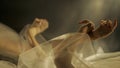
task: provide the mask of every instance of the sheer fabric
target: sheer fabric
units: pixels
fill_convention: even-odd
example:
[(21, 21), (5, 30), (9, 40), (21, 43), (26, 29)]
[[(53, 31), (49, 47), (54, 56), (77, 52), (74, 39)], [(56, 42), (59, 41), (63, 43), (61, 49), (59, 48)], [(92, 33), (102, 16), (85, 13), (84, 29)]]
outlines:
[[(87, 34), (77, 33), (67, 33), (69, 34), (65, 34), (61, 36), (57, 37), (53, 39), (52, 38), (52, 42), (54, 40), (58, 40), (62, 39), (64, 40), (60, 42), (55, 46), (62, 46), (67, 45), (68, 47), (67, 52), (68, 50), (70, 54), (71, 53), (73, 57), (71, 62), (75, 68), (115, 68), (113, 67), (118, 68), (120, 67), (119, 62), (120, 64), (119, 58), (120, 60), (120, 52), (110, 53), (97, 53), (93, 46), (92, 42)], [(23, 60), (22, 63), (19, 63), (18, 67), (21, 68), (34, 68), (32, 67), (37, 68), (56, 68), (54, 61), (54, 57), (53, 48), (51, 48), (52, 44), (48, 43), (50, 42), (48, 40), (47, 44), (46, 43), (42, 44), (40, 46), (41, 49), (42, 47), (45, 46), (43, 50), (43, 51), (37, 47), (34, 48), (25, 53), (20, 55), (20, 60), (19, 62), (21, 62), (21, 60)], [(40, 53), (39, 58), (38, 55), (34, 55), (33, 52), (35, 53), (36, 52), (40, 52), (44, 52), (44, 53)], [(77, 47), (73, 53), (71, 48), (75, 47), (73, 46), (77, 46)], [(25, 57), (24, 59), (25, 55), (29, 55), (26, 58)], [(36, 58), (32, 60), (31, 58), (32, 58)], [(38, 60), (38, 59), (42, 59), (43, 60)], [(31, 57), (30, 59), (29, 57), (30, 55)], [(44, 55), (45, 52), (46, 56)], [(50, 49), (45, 49), (48, 48)], [(46, 44), (46, 45), (43, 45), (45, 44)], [(114, 63), (114, 67), (113, 65)], [(64, 47), (63, 48), (64, 50)], [(41, 56), (43, 57), (40, 57)], [(28, 61), (29, 60), (31, 61)]]
[(16, 68), (16, 65), (7, 61), (5, 61), (1, 60), (0, 63), (0, 68)]
[[(87, 34), (81, 33), (70, 33), (59, 36), (51, 40), (48, 41), (47, 42), (41, 34), (38, 38), (38, 42), (42, 43), (39, 45), (41, 46), (37, 46), (33, 48), (29, 49), (29, 43), (27, 39), (25, 38), (26, 36), (26, 34), (24, 34), (26, 30), (25, 31), (26, 27), (23, 31), (23, 33), (22, 33), (19, 35), (13, 30), (6, 26), (2, 24), (0, 24), (0, 49), (0, 55), (8, 56), (12, 58), (17, 58), (13, 56), (20, 54), (18, 59), (18, 64), (16, 65), (10, 62), (2, 60), (0, 60), (0, 68), (57, 68), (54, 62), (54, 61), (56, 54), (60, 53), (60, 52), (64, 54), (65, 53), (67, 52), (71, 54), (72, 56), (72, 61), (69, 62), (75, 67), (73, 68), (120, 68), (120, 52), (110, 53), (106, 53), (105, 54), (103, 50), (102, 52), (104, 53), (99, 53), (97, 52), (99, 49), (95, 49), (91, 40)], [(54, 41), (57, 40), (55, 44), (52, 44), (51, 41)], [(56, 52), (53, 51), (55, 51), (52, 47), (52, 46), (56, 47)], [(3, 46), (2, 47), (3, 43), (6, 47), (7, 48), (2, 48)], [(27, 47), (29, 50), (26, 51)], [(102, 50), (101, 46), (100, 48)], [(16, 49), (11, 49), (14, 48)], [(24, 43), (24, 47), (23, 45)]]

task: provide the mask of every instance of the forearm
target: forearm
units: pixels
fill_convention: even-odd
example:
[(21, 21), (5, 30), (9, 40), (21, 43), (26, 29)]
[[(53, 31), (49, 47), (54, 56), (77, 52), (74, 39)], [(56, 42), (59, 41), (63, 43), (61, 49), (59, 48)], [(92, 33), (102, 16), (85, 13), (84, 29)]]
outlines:
[(28, 29), (28, 36), (30, 40), (32, 43), (32, 45), (30, 46), (34, 47), (39, 45), (39, 44), (36, 39), (35, 36), (36, 36), (35, 32), (34, 32), (30, 29)]
[(104, 38), (110, 35), (113, 31), (109, 32), (111, 31), (108, 31), (97, 29), (98, 30), (88, 33), (89, 37), (90, 35), (91, 40), (96, 40), (97, 39)]

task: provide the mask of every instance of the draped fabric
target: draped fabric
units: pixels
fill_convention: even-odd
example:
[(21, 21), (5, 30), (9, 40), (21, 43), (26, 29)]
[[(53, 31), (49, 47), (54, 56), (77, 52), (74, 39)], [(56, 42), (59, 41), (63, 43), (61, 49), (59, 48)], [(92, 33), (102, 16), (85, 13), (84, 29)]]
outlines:
[[(120, 64), (119, 58), (120, 60), (120, 52), (112, 53), (104, 53), (100, 54), (95, 52), (93, 45), (88, 35), (80, 33), (67, 33), (69, 34), (65, 34), (61, 36), (57, 37), (53, 39), (52, 38), (52, 42), (54, 40), (65, 39), (56, 45), (57, 46), (67, 45), (68, 46), (68, 50), (70, 54), (71, 53), (73, 57), (71, 62), (75, 68), (115, 68), (113, 67), (118, 68), (120, 67), (119, 62)], [(39, 46), (27, 51), (24, 53), (20, 55), (19, 61), (18, 68), (56, 68), (56, 66), (54, 62), (54, 55), (53, 51), (52, 44), (48, 43), (50, 42), (48, 41), (44, 43)], [(73, 46), (77, 46), (76, 50), (73, 53), (71, 48), (75, 47)], [(41, 48), (43, 49), (41, 52)], [(68, 39), (69, 37), (69, 41)], [(113, 65), (114, 63), (114, 67)], [(71, 43), (68, 43), (69, 42)]]
[[(18, 64), (16, 65), (8, 61), (2, 60), (0, 60), (0, 68), (57, 68), (55, 63), (54, 60), (56, 55), (61, 56), (65, 55), (66, 53), (70, 53), (72, 56), (72, 60), (70, 62), (74, 67), (75, 68), (120, 68), (120, 52), (108, 53), (104, 53), (104, 50), (103, 53), (97, 53), (96, 49), (94, 48), (93, 43), (87, 34), (81, 33), (70, 33), (64, 34), (62, 35), (47, 41), (47, 39), (46, 41), (42, 35), (40, 35), (37, 40), (39, 42), (41, 42), (40, 45), (30, 49), (28, 48), (30, 50), (25, 50), (29, 45), (29, 41), (28, 43), (27, 39), (24, 39), (23, 35), (25, 35), (24, 33), (25, 29), (23, 32), (20, 36), (11, 29), (6, 26), (5, 26), (2, 24), (0, 24), (0, 28), (4, 28), (5, 30), (0, 29), (1, 31), (0, 36), (0, 40), (5, 39), (7, 37), (9, 37), (8, 42), (10, 38), (11, 39), (12, 39), (11, 43), (14, 45), (10, 45), (6, 43), (3, 43), (8, 47), (7, 51), (8, 49), (9, 51), (9, 47), (14, 47), (16, 46), (20, 48), (14, 50), (14, 51), (18, 51), (20, 54), (18, 60)], [(14, 52), (12, 51), (11, 51), (12, 49), (9, 52), (4, 50), (2, 50), (4, 53), (1, 52), (0, 54), (3, 55), (9, 56), (10, 53), (10, 57), (14, 56)], [(20, 41), (17, 41), (19, 45), (14, 44), (16, 40), (17, 38)], [(5, 40), (1, 41), (0, 42), (5, 42), (7, 41)], [(5, 33), (8, 32), (9, 32), (9, 35)], [(0, 47), (3, 45), (0, 43)], [(56, 47), (56, 49), (52, 48), (55, 47)], [(101, 50), (103, 49), (100, 46)], [(50, 42), (55, 41), (52, 43)], [(25, 46), (21, 45), (24, 44)], [(61, 53), (60, 55), (58, 54)], [(14, 39), (15, 37), (16, 39)]]

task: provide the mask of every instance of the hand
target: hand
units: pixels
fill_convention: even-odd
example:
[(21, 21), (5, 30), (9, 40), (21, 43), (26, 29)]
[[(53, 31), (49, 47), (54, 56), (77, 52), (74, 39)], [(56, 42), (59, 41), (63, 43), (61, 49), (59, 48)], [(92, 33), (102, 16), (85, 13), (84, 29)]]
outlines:
[(79, 28), (79, 32), (88, 34), (88, 33), (93, 31), (95, 28), (95, 24), (89, 20), (84, 20), (82, 21), (78, 24), (82, 25), (80, 29)]
[(116, 21), (115, 19), (113, 24), (111, 20), (101, 20), (100, 25), (97, 29), (90, 32), (89, 33), (90, 38), (94, 40), (99, 38), (103, 38), (108, 36), (114, 31), (117, 26), (117, 19)]
[(40, 19), (36, 18), (30, 28), (31, 29), (34, 31), (37, 31), (35, 32), (40, 33), (44, 31), (48, 28), (49, 25), (47, 20), (45, 19)]
[(35, 36), (40, 33), (41, 33), (47, 29), (48, 27), (48, 21), (45, 19), (40, 19), (36, 18), (33, 23), (34, 24), (30, 25), (30, 27), (28, 29), (28, 36), (30, 43), (32, 47), (39, 45), (39, 44), (36, 39)]

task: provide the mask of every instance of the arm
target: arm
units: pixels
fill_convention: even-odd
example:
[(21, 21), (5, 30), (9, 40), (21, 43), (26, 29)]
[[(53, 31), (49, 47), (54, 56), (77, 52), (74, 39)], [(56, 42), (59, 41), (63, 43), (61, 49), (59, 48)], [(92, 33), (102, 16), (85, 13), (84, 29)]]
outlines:
[(27, 32), (28, 32), (29, 41), (33, 42), (32, 43), (32, 47), (36, 46), (40, 45), (39, 44), (36, 39), (35, 36), (40, 33), (41, 33), (47, 29), (48, 27), (48, 23), (46, 19), (40, 19), (36, 18), (33, 23), (29, 28)]
[(97, 29), (91, 32), (89, 32), (90, 37), (94, 40), (101, 38), (104, 38), (108, 36), (112, 33), (113, 33), (115, 29), (117, 26), (117, 19), (116, 21), (115, 19), (113, 24), (111, 20), (101, 20), (100, 25)]
[(83, 32), (88, 34), (92, 40), (95, 40), (100, 38), (104, 38), (108, 36), (114, 31), (117, 26), (117, 20), (113, 21), (115, 22), (113, 24), (111, 20), (101, 20), (100, 25), (99, 27), (95, 29), (94, 26), (95, 28), (94, 24), (95, 23), (93, 23), (88, 20), (85, 20), (80, 23), (82, 24), (86, 24), (82, 27), (81, 28), (79, 31), (79, 32)]

